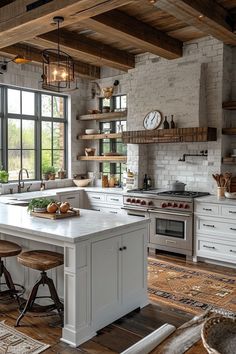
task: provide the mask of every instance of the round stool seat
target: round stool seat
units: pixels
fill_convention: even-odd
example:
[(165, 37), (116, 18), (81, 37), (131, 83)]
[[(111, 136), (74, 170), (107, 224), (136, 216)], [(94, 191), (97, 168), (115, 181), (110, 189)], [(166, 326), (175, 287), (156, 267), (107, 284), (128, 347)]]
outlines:
[(21, 253), (17, 258), (18, 262), (27, 267), (41, 271), (45, 271), (61, 265), (64, 263), (64, 259), (63, 254), (62, 254), (55, 252), (44, 250), (32, 250), (34, 251), (29, 251)]
[(9, 257), (18, 255), (21, 251), (22, 249), (18, 244), (8, 241), (4, 240), (0, 240), (0, 258), (3, 257)]

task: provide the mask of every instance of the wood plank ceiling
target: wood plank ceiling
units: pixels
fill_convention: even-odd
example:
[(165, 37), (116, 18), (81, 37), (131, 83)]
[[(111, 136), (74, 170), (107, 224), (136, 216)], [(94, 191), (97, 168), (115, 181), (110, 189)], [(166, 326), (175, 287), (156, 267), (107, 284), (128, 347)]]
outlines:
[(17, 55), (23, 55), (30, 58), (36, 63), (41, 63), (41, 51), (46, 48), (55, 48), (57, 43), (57, 34), (52, 20), (54, 16), (63, 16), (65, 20), (61, 26), (60, 33), (60, 44), (62, 49), (72, 56), (75, 61), (76, 72), (82, 77), (99, 78), (100, 66), (107, 66), (126, 71), (135, 67), (135, 55), (147, 52), (169, 59), (174, 59), (182, 56), (182, 48), (183, 42), (199, 38), (207, 35), (211, 35), (227, 44), (236, 45), (236, 0), (101, 0), (1, 0), (0, 9), (0, 53), (11, 58)]

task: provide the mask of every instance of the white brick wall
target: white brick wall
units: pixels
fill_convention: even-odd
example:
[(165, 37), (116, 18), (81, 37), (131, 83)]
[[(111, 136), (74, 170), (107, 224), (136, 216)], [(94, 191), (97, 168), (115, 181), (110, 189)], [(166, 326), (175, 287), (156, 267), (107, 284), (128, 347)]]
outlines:
[[(180, 144), (156, 144), (135, 146), (128, 145), (128, 167), (140, 174), (139, 183), (141, 187), (144, 173), (148, 173), (155, 182), (155, 186), (166, 188), (171, 181), (178, 179), (186, 183), (189, 190), (195, 190), (215, 192), (215, 185), (211, 175), (220, 172), (221, 168), (222, 144), (221, 134), (222, 120), (222, 101), (223, 93), (226, 89), (223, 85), (223, 77), (226, 73), (223, 69), (224, 61), (228, 60), (230, 53), (226, 54), (230, 49), (217, 40), (209, 37), (184, 43), (183, 57), (178, 59), (169, 61), (150, 54), (138, 55), (136, 62), (136, 68), (131, 70), (127, 73), (123, 74), (115, 70), (102, 70), (103, 78), (98, 81), (101, 87), (111, 86), (116, 78), (120, 81), (116, 94), (128, 94), (128, 130), (135, 130), (143, 129), (143, 119), (146, 113), (153, 109), (160, 109), (164, 116), (174, 114), (174, 119), (178, 127), (200, 126), (218, 127), (218, 142)], [(208, 158), (196, 157), (197, 158), (187, 157), (185, 162), (178, 162), (179, 158), (185, 153), (199, 153), (201, 150), (208, 150)], [(89, 107), (97, 108), (97, 100), (90, 100)], [(234, 81), (236, 98), (236, 74)]]

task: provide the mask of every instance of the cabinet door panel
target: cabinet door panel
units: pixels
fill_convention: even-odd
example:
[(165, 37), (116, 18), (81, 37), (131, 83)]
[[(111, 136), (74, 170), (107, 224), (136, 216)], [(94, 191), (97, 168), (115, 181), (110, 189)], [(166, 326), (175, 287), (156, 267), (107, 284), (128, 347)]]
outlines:
[(80, 206), (80, 198), (79, 193), (69, 193), (67, 194), (61, 194), (60, 197), (60, 201), (63, 202), (68, 202), (71, 206), (71, 207), (75, 208), (79, 208)]
[(92, 267), (92, 318), (95, 324), (98, 325), (98, 320), (102, 322), (105, 317), (109, 317), (109, 313), (113, 316), (116, 311), (119, 311), (120, 305), (120, 255), (121, 251), (119, 250), (121, 243), (120, 237), (116, 237), (107, 239), (92, 243), (92, 253), (91, 257)]
[(140, 290), (144, 289), (146, 284), (146, 257), (144, 258), (144, 243), (145, 233), (139, 231), (129, 233), (123, 237), (122, 264), (123, 269), (122, 270), (123, 280), (122, 287), (123, 301), (126, 302), (132, 299), (136, 294), (140, 294)]

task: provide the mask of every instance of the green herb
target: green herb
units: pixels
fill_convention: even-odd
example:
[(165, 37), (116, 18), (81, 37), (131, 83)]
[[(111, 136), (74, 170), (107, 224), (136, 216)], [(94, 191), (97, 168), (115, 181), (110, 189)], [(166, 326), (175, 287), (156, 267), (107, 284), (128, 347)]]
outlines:
[(6, 170), (1, 169), (0, 172), (0, 183), (7, 183), (8, 181), (9, 174), (8, 173)]
[(53, 199), (41, 198), (35, 198), (31, 200), (28, 206), (28, 211), (32, 211), (35, 208), (47, 208), (47, 207), (50, 203), (54, 203), (55, 201)]
[(52, 174), (56, 173), (56, 170), (54, 166), (44, 166), (43, 169), (43, 173), (46, 174)]

